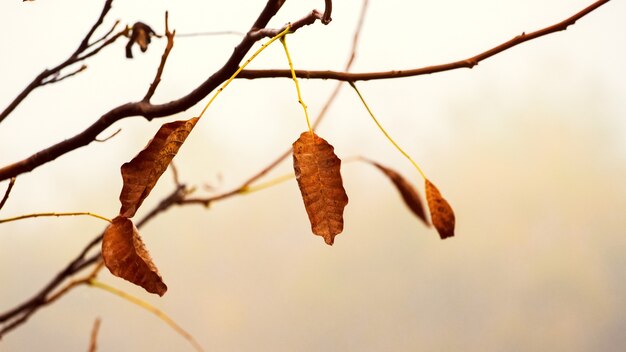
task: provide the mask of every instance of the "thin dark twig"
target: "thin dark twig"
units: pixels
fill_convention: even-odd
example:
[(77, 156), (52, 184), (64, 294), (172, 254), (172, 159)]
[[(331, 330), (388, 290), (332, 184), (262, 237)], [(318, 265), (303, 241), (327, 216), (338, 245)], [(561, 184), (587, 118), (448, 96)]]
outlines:
[(114, 133), (107, 137), (103, 139), (96, 138), (95, 141), (98, 142), (102, 143), (107, 141), (111, 139), (121, 132), (122, 130), (120, 127), (119, 129), (114, 132)]
[(118, 20), (116, 20), (112, 27), (103, 35), (98, 39), (88, 45), (87, 48), (88, 48), (92, 47), (101, 42), (105, 40), (112, 34), (119, 24), (121, 22)]
[(6, 203), (8, 199), (14, 185), (16, 181), (16, 177), (12, 177), (9, 182), (7, 189), (1, 201), (0, 202), (0, 208), (1, 210)]
[[(520, 44), (552, 33), (565, 30), (572, 25), (578, 20), (611, 0), (601, 0), (594, 3), (581, 11), (561, 22), (530, 33), (523, 33), (515, 37), (510, 40), (472, 57), (454, 62), (449, 63), (413, 69), (378, 72), (354, 73), (329, 71), (296, 70), (296, 76), (303, 79), (329, 79), (349, 82), (370, 80), (387, 79), (391, 79), (405, 77), (410, 77), (447, 71), (462, 68), (472, 68), (482, 61)], [(236, 78), (254, 79), (265, 78), (291, 78), (291, 70), (243, 70)]]
[(44, 86), (48, 84), (55, 83), (57, 83), (63, 80), (73, 76), (87, 69), (87, 65), (81, 65), (81, 67), (72, 72), (62, 76), (59, 76), (60, 72), (56, 75), (47, 80), (42, 82), (39, 86)]
[(165, 15), (165, 35), (167, 38), (167, 44), (165, 49), (162, 55), (161, 61), (156, 73), (155, 77), (142, 101), (149, 102), (156, 90), (161, 80), (162, 73), (163, 73), (166, 62), (174, 44), (174, 37), (176, 31), (170, 32), (169, 28), (168, 17), (168, 13), (166, 10)]
[(112, 4), (112, 0), (106, 0), (103, 8), (99, 17), (87, 34), (81, 42), (79, 46), (75, 51), (74, 56), (78, 56), (78, 54), (84, 50), (89, 47), (89, 41), (94, 33), (97, 29), (102, 23), (106, 14), (110, 11)]
[[(35, 89), (42, 86), (44, 81), (49, 77), (52, 77), (59, 74), (63, 69), (73, 64), (81, 61), (93, 55), (116, 40), (119, 36), (117, 35), (112, 38), (114, 40), (109, 40), (92, 53), (82, 56), (83, 52), (91, 46), (88, 43), (95, 30), (102, 24), (104, 18), (111, 8), (112, 0), (106, 0), (100, 15), (87, 34), (83, 39), (76, 50), (64, 61), (51, 69), (45, 69), (31, 81), (5, 109), (0, 114), (0, 123)], [(97, 40), (102, 41), (104, 37)]]
[[(322, 20), (323, 14), (316, 10), (312, 10), (309, 14), (302, 18), (296, 21), (289, 24), (290, 28), (290, 33), (293, 33), (305, 26), (313, 24), (317, 20)], [(266, 37), (273, 37), (284, 31), (288, 27), (285, 24), (282, 28), (270, 28), (254, 29), (249, 32), (248, 36), (256, 40), (262, 39)]]

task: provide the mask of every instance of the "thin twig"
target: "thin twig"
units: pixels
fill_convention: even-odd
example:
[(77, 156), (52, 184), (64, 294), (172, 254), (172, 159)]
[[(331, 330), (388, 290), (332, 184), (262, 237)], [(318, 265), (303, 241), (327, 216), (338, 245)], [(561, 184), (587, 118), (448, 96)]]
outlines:
[[(36, 88), (41, 87), (43, 82), (49, 77), (53, 77), (61, 72), (65, 68), (73, 64), (81, 61), (96, 53), (104, 47), (109, 45), (116, 40), (120, 36), (115, 36), (101, 46), (94, 52), (88, 55), (80, 56), (84, 51), (90, 47), (89, 40), (98, 27), (102, 24), (104, 18), (111, 8), (112, 0), (106, 0), (100, 15), (81, 42), (76, 50), (62, 63), (51, 69), (46, 69), (36, 76), (31, 83), (22, 90), (18, 95), (0, 114), (0, 123)], [(104, 39), (104, 37), (97, 40), (98, 42)], [(111, 33), (113, 31), (109, 31), (107, 35)], [(48, 82), (52, 84), (56, 82)]]
[(169, 29), (168, 17), (168, 13), (166, 10), (165, 15), (165, 35), (167, 39), (167, 44), (164, 51), (162, 55), (161, 61), (156, 73), (155, 77), (142, 101), (149, 102), (156, 90), (159, 83), (160, 83), (162, 74), (167, 60), (170, 53), (173, 47), (174, 43), (175, 30), (171, 33)]
[[(601, 0), (594, 3), (581, 11), (561, 22), (530, 33), (523, 33), (503, 43), (470, 58), (449, 63), (413, 69), (378, 72), (352, 73), (338, 71), (296, 70), (296, 77), (306, 79), (329, 79), (350, 82), (370, 80), (389, 79), (418, 76), (463, 68), (472, 68), (480, 62), (522, 43), (553, 33), (565, 30), (572, 25), (578, 20), (601, 6), (609, 2), (611, 0)], [(242, 71), (238, 78), (254, 79), (265, 78), (291, 78), (291, 71), (282, 69), (271, 69), (269, 70), (246, 70)]]
[(90, 337), (90, 342), (88, 351), (91, 352), (96, 352), (97, 350), (97, 341), (99, 329), (101, 324), (101, 320), (100, 318), (96, 318), (94, 322), (94, 323)]
[(4, 219), (0, 219), (0, 224), (29, 218), (44, 217), (55, 217), (76, 216), (89, 216), (100, 219), (106, 221), (110, 223), (111, 220), (103, 216), (94, 213), (88, 212), (46, 212), (42, 213), (36, 213), (23, 215)]
[(0, 208), (1, 210), (6, 203), (8, 199), (14, 185), (16, 181), (16, 177), (12, 177), (9, 182), (7, 189), (1, 201), (0, 202)]
[(294, 22), (286, 24), (282, 27), (277, 29), (265, 28), (252, 30), (247, 35), (254, 39), (259, 40), (267, 37), (271, 38), (276, 36), (285, 30), (289, 27), (290, 29), (290, 33), (294, 33), (299, 29), (305, 26), (313, 24), (317, 20), (322, 20), (323, 14), (316, 10), (312, 10), (309, 14), (302, 18)]
[(62, 76), (60, 76), (60, 72), (56, 75), (44, 81), (40, 84), (40, 86), (44, 86), (48, 84), (57, 83), (63, 80), (78, 74), (87, 69), (87, 65), (82, 64), (81, 67), (72, 72)]
[(120, 127), (119, 129), (109, 136), (103, 139), (96, 138), (95, 141), (98, 142), (102, 143), (107, 141), (111, 139), (121, 132), (122, 130)]

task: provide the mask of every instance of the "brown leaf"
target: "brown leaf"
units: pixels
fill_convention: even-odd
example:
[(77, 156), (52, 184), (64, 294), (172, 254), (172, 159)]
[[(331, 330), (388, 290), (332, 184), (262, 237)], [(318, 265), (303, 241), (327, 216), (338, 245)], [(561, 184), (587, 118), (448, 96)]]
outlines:
[(348, 198), (342, 184), (340, 169), (341, 161), (334, 153), (334, 148), (323, 139), (308, 131), (301, 134), (300, 138), (293, 144), (293, 155), (295, 174), (312, 228), (313, 233), (323, 237), (327, 245), (332, 245), (336, 235), (343, 231), (343, 211), (348, 202)]
[(121, 170), (123, 181), (123, 187), (120, 196), (121, 205), (120, 215), (129, 218), (133, 217), (141, 204), (151, 191), (160, 177), (167, 168), (173, 158), (177, 153), (198, 120), (198, 118), (193, 118), (186, 121), (176, 121), (162, 125), (154, 137), (142, 151), (134, 158), (129, 162), (122, 165)]
[(113, 219), (112, 224), (107, 227), (103, 236), (102, 247), (102, 255), (105, 265), (113, 275), (120, 277), (142, 287), (147, 291), (151, 293), (155, 293), (161, 296), (166, 292), (167, 288), (143, 243), (137, 229), (134, 225), (131, 220), (122, 216), (119, 216)]
[(133, 26), (131, 31), (131, 35), (128, 42), (126, 46), (126, 58), (133, 58), (132, 50), (132, 46), (137, 43), (143, 53), (147, 50), (148, 46), (151, 42), (151, 36), (155, 35), (154, 30), (148, 25), (144, 23), (140, 22), (136, 22)]
[(376, 162), (370, 160), (366, 160), (384, 173), (392, 182), (394, 184), (401, 195), (405, 203), (414, 214), (426, 224), (424, 225), (430, 226), (428, 219), (427, 219), (423, 205), (419, 195), (416, 190), (405, 178), (395, 171)]
[(441, 195), (437, 187), (428, 180), (425, 180), (426, 195), (432, 221), (442, 240), (443, 239), (454, 236), (455, 220), (455, 216), (453, 211), (449, 204)]

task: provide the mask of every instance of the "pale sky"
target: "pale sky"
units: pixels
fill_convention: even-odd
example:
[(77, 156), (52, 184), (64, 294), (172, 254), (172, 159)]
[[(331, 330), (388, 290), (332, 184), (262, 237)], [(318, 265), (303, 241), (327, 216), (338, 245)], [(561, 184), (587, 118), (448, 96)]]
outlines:
[[(345, 229), (331, 248), (312, 233), (295, 180), (260, 192), (217, 202), (208, 209), (193, 207), (170, 209), (140, 231), (169, 289), (161, 299), (103, 271), (99, 279), (160, 307), (210, 351), (614, 351), (626, 349), (626, 176), (626, 86), (625, 1), (613, 0), (565, 31), (529, 42), (480, 63), (478, 67), (419, 77), (357, 83), (379, 120), (417, 162), (453, 206), (457, 217), (456, 237), (443, 241), (411, 215), (388, 180), (372, 167), (358, 162), (343, 164), (343, 179), (350, 200), (345, 213)], [(416, 68), (468, 58), (517, 35), (559, 22), (592, 3), (584, 0), (520, 1), (500, 0), (418, 2), (371, 0), (353, 72)], [(217, 193), (238, 185), (289, 147), (307, 127), (292, 82), (284, 78), (248, 81), (236, 80), (214, 103), (175, 159), (183, 181), (203, 189), (208, 183)], [(89, 69), (74, 78), (35, 90), (0, 126), (0, 165), (7, 165), (80, 132), (113, 106), (142, 99), (161, 57), (165, 40), (156, 40), (146, 53), (127, 61), (122, 40), (87, 62)], [(0, 218), (43, 211), (90, 211), (114, 218), (119, 208), (120, 167), (145, 145), (163, 122), (194, 117), (204, 107), (202, 103), (178, 115), (150, 122), (136, 116), (113, 125), (104, 136), (122, 128), (121, 133), (106, 143), (93, 143), (19, 177)], [(85, 351), (94, 318), (102, 318), (99, 342), (102, 351), (192, 351), (191, 346), (157, 317), (103, 290), (79, 287), (1, 339), (0, 351)], [(56, 65), (74, 50), (101, 10), (102, 1), (4, 1), (0, 6), (0, 108), (4, 108), (42, 69)], [(35, 293), (106, 226), (92, 218), (47, 218), (0, 224), (0, 313), (8, 310)], [(100, 33), (117, 19), (126, 25), (141, 20), (162, 34), (164, 10), (170, 10), (170, 26), (180, 33), (228, 30), (246, 32), (266, 1), (116, 1)], [(421, 177), (378, 131), (354, 93), (346, 85), (317, 132), (333, 145), (340, 159), (363, 155), (398, 170), (423, 192)], [(340, 70), (345, 63), (362, 1), (334, 1), (333, 23), (306, 27), (287, 39), (296, 68)], [(154, 102), (166, 102), (186, 94), (221, 66), (240, 40), (239, 36), (177, 38)], [(302, 95), (312, 115), (317, 115), (335, 82), (301, 80)], [(278, 27), (324, 5), (320, 1), (289, 1), (270, 25)], [(255, 68), (288, 68), (280, 45), (271, 46), (250, 65)], [(168, 171), (145, 203), (139, 218), (173, 188)], [(274, 171), (267, 179), (293, 171), (289, 160)]]

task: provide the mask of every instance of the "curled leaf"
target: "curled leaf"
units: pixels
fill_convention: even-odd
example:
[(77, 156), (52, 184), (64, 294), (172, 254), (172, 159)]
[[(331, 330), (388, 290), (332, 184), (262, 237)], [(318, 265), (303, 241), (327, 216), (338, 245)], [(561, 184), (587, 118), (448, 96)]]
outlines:
[(329, 245), (334, 244), (334, 237), (343, 231), (343, 211), (348, 202), (348, 198), (344, 189), (340, 172), (341, 161), (334, 153), (334, 148), (323, 139), (308, 131), (301, 134), (300, 138), (293, 144), (293, 157), (295, 174), (312, 228), (313, 233), (324, 238), (325, 242)]
[(426, 195), (432, 221), (433, 224), (442, 239), (454, 236), (455, 220), (454, 212), (449, 204), (441, 195), (436, 186), (426, 179), (425, 182)]
[(113, 275), (120, 277), (142, 287), (147, 291), (151, 293), (155, 293), (161, 296), (166, 292), (167, 288), (143, 243), (137, 229), (134, 225), (131, 220), (122, 216), (115, 217), (111, 224), (105, 231), (102, 242), (102, 256), (105, 265)]
[(392, 182), (398, 190), (407, 206), (417, 217), (423, 221), (425, 225), (430, 226), (428, 219), (427, 219), (423, 205), (419, 195), (414, 187), (405, 178), (395, 171), (376, 162), (368, 160), (366, 160), (385, 174)]
[(144, 23), (140, 22), (136, 22), (133, 26), (131, 30), (131, 35), (129, 40), (126, 46), (126, 58), (133, 58), (132, 47), (135, 43), (139, 46), (141, 51), (144, 52), (147, 50), (148, 46), (151, 42), (151, 36), (156, 34), (151, 27)]
[(178, 151), (197, 122), (199, 118), (193, 118), (186, 121), (176, 121), (162, 125), (154, 137), (142, 151), (129, 162), (122, 165), (121, 170), (123, 181), (123, 187), (120, 196), (121, 207), (119, 215), (129, 218), (133, 217), (141, 204), (151, 191), (160, 177), (167, 168), (171, 161)]

